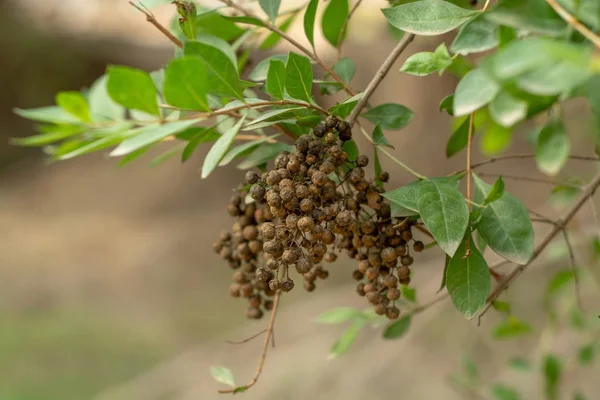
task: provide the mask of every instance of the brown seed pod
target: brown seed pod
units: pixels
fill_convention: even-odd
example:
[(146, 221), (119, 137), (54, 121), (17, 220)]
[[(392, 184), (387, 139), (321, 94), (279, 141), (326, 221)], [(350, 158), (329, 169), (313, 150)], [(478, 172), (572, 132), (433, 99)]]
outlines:
[(410, 275), (410, 270), (408, 266), (401, 265), (403, 266), (398, 267), (397, 272), (399, 280), (401, 281), (404, 279), (408, 278)]
[(400, 314), (400, 310), (396, 307), (394, 306), (390, 306), (392, 307), (387, 307), (385, 311), (385, 315), (386, 315), (388, 319), (394, 320), (398, 318)]
[(300, 217), (294, 214), (290, 214), (286, 216), (285, 222), (286, 228), (290, 230), (294, 230), (297, 229), (298, 219), (299, 221)]
[(297, 225), (299, 229), (303, 232), (307, 232), (311, 231), (314, 226), (314, 222), (312, 218), (308, 216), (302, 216), (298, 221)]
[(356, 291), (358, 295), (362, 297), (366, 295), (366, 293), (364, 289), (365, 285), (361, 282), (359, 282), (356, 287)]
[(386, 247), (388, 248), (384, 248), (381, 252), (381, 257), (384, 262), (394, 262), (397, 258), (396, 250), (395, 249), (391, 247)]
[(313, 129), (313, 133), (315, 137), (321, 138), (326, 135), (327, 131), (327, 129), (324, 123), (318, 123)]
[(367, 156), (365, 155), (359, 155), (356, 160), (356, 165), (359, 167), (366, 167), (368, 164), (369, 160)]
[(247, 318), (252, 319), (261, 319), (263, 315), (263, 313), (259, 308), (249, 307), (246, 312), (246, 314)]
[(331, 130), (336, 128), (338, 126), (339, 120), (338, 118), (332, 115), (329, 115), (325, 120), (325, 125), (327, 129), (328, 130), (332, 131)]
[(391, 288), (387, 290), (386, 295), (386, 296), (389, 300), (394, 301), (400, 298), (401, 293), (399, 289), (395, 288)]
[(275, 278), (270, 281), (269, 282), (269, 288), (274, 291), (280, 290), (281, 288), (281, 282), (279, 279)]
[(281, 290), (285, 292), (287, 292), (291, 291), (294, 287), (294, 283), (291, 279), (287, 278), (286, 280), (281, 283)]
[(264, 187), (263, 187), (259, 184), (255, 184), (251, 187), (250, 192), (250, 197), (256, 201), (261, 201), (264, 199), (265, 191)]
[(374, 291), (369, 291), (371, 292), (367, 292), (366, 296), (368, 301), (372, 304), (375, 305), (380, 303), (381, 299), (381, 297), (379, 293)]
[(263, 250), (268, 254), (278, 257), (283, 253), (283, 245), (280, 240), (275, 239), (274, 239), (266, 241), (263, 245)]
[(260, 178), (256, 172), (252, 171), (248, 171), (245, 176), (245, 179), (246, 183), (251, 184), (253, 184), (257, 182)]
[(241, 288), (240, 284), (234, 283), (230, 285), (229, 291), (231, 296), (236, 298), (241, 296)]
[(409, 242), (412, 238), (412, 233), (410, 229), (410, 227), (408, 230), (404, 230), (401, 232), (401, 236), (404, 241)]
[(248, 298), (248, 301), (251, 307), (255, 308), (259, 308), (262, 302), (262, 297), (259, 295), (255, 294)]
[(419, 252), (423, 251), (424, 249), (424, 243), (420, 241), (415, 241), (413, 245), (413, 247), (414, 251)]
[(296, 263), (296, 270), (299, 274), (303, 274), (307, 273), (311, 270), (312, 266), (312, 264), (308, 259), (304, 258), (300, 258)]
[(300, 201), (299, 206), (301, 211), (307, 213), (311, 213), (314, 208), (314, 203), (311, 199), (305, 198)]
[(254, 293), (254, 288), (252, 284), (250, 283), (245, 283), (241, 285), (241, 293), (242, 297), (248, 298), (249, 297)]
[(264, 239), (269, 240), (274, 238), (276, 233), (275, 225), (273, 223), (269, 222), (265, 222), (259, 226), (259, 232), (262, 236)]
[(401, 257), (401, 264), (404, 266), (409, 266), (413, 264), (414, 259), (409, 255), (404, 255), (406, 256)]
[(389, 275), (385, 277), (384, 282), (383, 282), (386, 287), (391, 288), (396, 288), (398, 283), (398, 279), (393, 275)]

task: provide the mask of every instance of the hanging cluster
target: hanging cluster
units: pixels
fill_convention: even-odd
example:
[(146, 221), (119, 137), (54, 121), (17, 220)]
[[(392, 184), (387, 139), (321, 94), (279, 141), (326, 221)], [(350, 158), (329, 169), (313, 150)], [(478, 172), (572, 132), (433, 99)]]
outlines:
[[(277, 291), (289, 292), (296, 285), (290, 274), (294, 270), (302, 277), (304, 289), (312, 293), (318, 279), (326, 279), (330, 272), (321, 264), (334, 262), (343, 249), (360, 263), (352, 275), (358, 281), (357, 292), (368, 299), (377, 313), (395, 320), (400, 314), (394, 303), (400, 296), (398, 284), (409, 284), (409, 267), (413, 262), (408, 243), (412, 241), (411, 221), (392, 218), (390, 206), (380, 194), (383, 189), (366, 179), (364, 169), (369, 161), (367, 156), (359, 155), (352, 161), (343, 144), (352, 138), (351, 125), (330, 115), (325, 121), (316, 125), (311, 134), (299, 137), (294, 144), (296, 151), (292, 153), (284, 151), (275, 158), (274, 167), (261, 175), (249, 170), (245, 177), (246, 185), (240, 194), (233, 197), (228, 206), (228, 213), (236, 219), (231, 233), (224, 233), (213, 246), (235, 271), (230, 289), (231, 296), (245, 298), (249, 301), (248, 317), (258, 319), (274, 305), (270, 299)], [(422, 242), (414, 242), (413, 249), (419, 252), (423, 247)], [(377, 178), (385, 183), (390, 176), (384, 172)]]

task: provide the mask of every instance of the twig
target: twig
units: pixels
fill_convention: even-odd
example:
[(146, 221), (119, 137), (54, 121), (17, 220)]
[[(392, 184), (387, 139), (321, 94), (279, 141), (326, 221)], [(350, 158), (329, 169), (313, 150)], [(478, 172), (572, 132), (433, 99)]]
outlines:
[[(474, 169), (490, 164), (500, 161), (514, 159), (522, 159), (535, 158), (535, 154), (531, 153), (526, 153), (522, 154), (517, 154), (507, 155), (496, 157), (491, 158), (478, 163), (472, 164), (471, 168)], [(569, 155), (569, 159), (575, 160), (590, 161), (600, 161), (598, 157), (584, 156), (573, 155)], [(465, 172), (464, 168), (463, 170), (454, 171), (451, 175), (454, 175)]]
[(571, 270), (572, 270), (574, 278), (574, 289), (576, 298), (577, 306), (581, 312), (583, 310), (583, 304), (580, 291), (580, 283), (578, 274), (576, 269), (575, 254), (570, 240), (566, 229), (563, 226), (562, 231), (568, 251)]
[(485, 12), (489, 6), (489, 5), (491, 1), (492, 0), (486, 0), (486, 2), (481, 10), (481, 12)]
[(226, 343), (237, 345), (246, 343), (252, 340), (257, 337), (266, 332), (266, 329), (265, 329), (243, 340), (239, 341), (231, 341), (227, 340)]
[(330, 67), (320, 59), (316, 53), (308, 49), (293, 38), (282, 31), (269, 21), (262, 18), (254, 14), (248, 10), (230, 0), (218, 0), (222, 3), (242, 13), (243, 15), (260, 20), (266, 29), (276, 33), (295, 47), (313, 60), (335, 80), (342, 85), (345, 91), (352, 96), (356, 94), (352, 88), (348, 86), (340, 76)]
[(346, 32), (348, 24), (351, 18), (360, 5), (362, 1), (363, 0), (358, 0), (350, 11), (340, 31), (340, 33), (338, 37), (338, 48), (337, 46), (338, 54), (338, 61), (341, 57), (341, 50), (342, 46), (343, 38)]
[[(537, 178), (525, 176), (505, 174), (501, 174), (502, 178), (510, 179), (518, 181), (525, 181), (530, 182), (547, 184), (554, 185), (559, 185), (580, 189), (583, 186), (567, 182), (559, 181), (553, 179), (543, 178)], [(496, 177), (500, 176), (500, 174), (480, 173), (479, 172), (479, 176)]]
[[(295, 105), (300, 106), (318, 111), (325, 115), (329, 115), (328, 111), (316, 105), (305, 102), (290, 100), (279, 100), (277, 101), (265, 101), (243, 104), (239, 106), (228, 108), (224, 110), (218, 110), (197, 114), (192, 118), (196, 118), (200, 115), (206, 115), (211, 116), (222, 115), (237, 111), (244, 109), (250, 109), (268, 106)], [(195, 110), (187, 109), (164, 104), (159, 104), (160, 109), (161, 108), (183, 111), (197, 111)]]
[[(471, 209), (471, 185), (472, 173), (471, 169), (472, 153), (472, 138), (474, 130), (474, 113), (471, 113), (469, 119), (469, 124), (467, 144), (466, 178), (466, 198), (468, 206), (469, 212)], [(465, 258), (469, 256), (471, 251), (470, 248), (470, 234), (466, 236), (465, 245)]]
[(585, 203), (594, 193), (600, 185), (600, 174), (599, 172), (585, 188), (576, 203), (572, 205), (562, 218), (560, 219), (550, 232), (535, 249), (531, 258), (526, 264), (515, 267), (507, 276), (489, 295), (487, 300), (490, 304), (480, 315), (480, 319), (484, 315), (491, 306), (491, 302), (497, 299), (502, 292), (507, 289), (510, 283), (515, 280), (517, 276), (533, 263), (536, 259), (550, 243), (554, 239), (556, 235), (562, 231), (564, 226), (568, 224), (578, 212)]
[(581, 34), (593, 43), (596, 47), (600, 48), (600, 37), (598, 36), (578, 20), (559, 4), (557, 0), (546, 0), (546, 1), (562, 19), (570, 25)]
[(598, 238), (600, 238), (600, 220), (598, 212), (593, 196), (590, 196), (589, 200), (590, 206), (594, 220), (596, 227)]
[(362, 125), (357, 121), (355, 121), (356, 125), (358, 126), (360, 130), (370, 143), (377, 147), (377, 148), (391, 160), (416, 177), (420, 179), (428, 179), (425, 176), (418, 173), (399, 160), (384, 148), (375, 144), (370, 136), (366, 131)]
[(362, 110), (367, 104), (370, 98), (378, 86), (388, 73), (394, 63), (400, 55), (413, 40), (416, 36), (413, 34), (406, 34), (403, 38), (396, 46), (384, 61), (365, 90), (361, 98), (356, 105), (347, 119), (351, 126), (353, 126)]
[(182, 42), (176, 37), (166, 28), (156, 20), (155, 16), (149, 11), (144, 9), (131, 1), (128, 3), (141, 12), (146, 16), (147, 21), (153, 25), (162, 33), (174, 44), (180, 48), (184, 48)]
[(273, 306), (266, 331), (266, 334), (263, 347), (263, 351), (260, 358), (255, 374), (251, 381), (245, 385), (237, 388), (222, 390), (217, 391), (220, 393), (235, 393), (241, 390), (246, 390), (253, 386), (258, 380), (262, 371), (265, 362), (268, 349), (271, 338), (273, 331), (276, 313), (278, 308), (281, 292), (282, 291), (276, 291), (273, 301)]

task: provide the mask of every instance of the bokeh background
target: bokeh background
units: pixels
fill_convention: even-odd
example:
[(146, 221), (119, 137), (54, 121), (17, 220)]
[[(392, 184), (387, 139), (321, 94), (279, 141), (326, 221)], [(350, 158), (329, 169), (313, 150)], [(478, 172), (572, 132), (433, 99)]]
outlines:
[[(116, 400), (217, 399), (218, 384), (210, 377), (209, 366), (225, 365), (233, 369), (240, 384), (252, 376), (262, 346), (261, 339), (236, 347), (224, 340), (238, 340), (263, 329), (267, 321), (249, 322), (243, 316), (245, 305), (228, 297), (230, 271), (211, 250), (211, 242), (232, 223), (224, 208), (233, 188), (244, 174), (233, 167), (219, 169), (204, 181), (197, 173), (208, 145), (182, 166), (176, 157), (157, 167), (148, 166), (151, 155), (121, 169), (103, 153), (50, 165), (40, 150), (9, 146), (9, 138), (33, 134), (32, 124), (13, 115), (12, 107), (29, 108), (51, 104), (58, 90), (76, 90), (90, 85), (111, 64), (124, 64), (155, 71), (168, 61), (174, 52), (169, 43), (123, 0), (2, 0), (0, 8), (0, 400)], [(489, 331), (502, 318), (490, 312), (478, 327), (476, 321), (465, 321), (447, 301), (414, 318), (410, 333), (398, 341), (383, 341), (380, 329), (365, 329), (349, 353), (330, 361), (327, 356), (330, 347), (345, 327), (317, 325), (311, 320), (327, 308), (364, 305), (349, 279), (353, 262), (343, 258), (331, 269), (331, 277), (310, 295), (298, 289), (284, 298), (276, 329), (277, 348), (271, 350), (260, 383), (243, 397), (250, 399), (357, 399), (374, 398), (425, 399), (465, 399), (472, 395), (453, 389), (449, 376), (461, 371), (465, 356), (479, 363), (482, 382), (506, 382), (518, 386), (528, 399), (542, 399), (542, 380), (537, 372), (522, 374), (506, 368), (506, 360), (515, 356), (538, 357), (551, 349), (570, 358), (581, 340), (562, 328), (552, 335), (544, 327), (543, 294), (546, 283), (554, 272), (569, 267), (559, 243), (548, 257), (542, 257), (506, 294), (519, 318), (532, 320), (534, 333), (511, 341), (493, 341)], [(400, 102), (417, 112), (410, 127), (388, 135), (398, 157), (425, 175), (442, 175), (463, 167), (461, 156), (447, 161), (443, 152), (451, 131), (449, 116), (438, 112), (437, 103), (452, 91), (457, 81), (450, 75), (418, 78), (398, 73), (401, 59), (373, 98), (373, 103)], [(356, 61), (358, 67), (353, 87), (364, 87), (394, 44), (379, 9), (386, 2), (370, 0), (360, 7), (352, 19), (343, 53)], [(419, 299), (424, 303), (436, 295), (443, 267), (442, 253), (433, 249), (418, 256), (414, 270)], [(566, 107), (575, 154), (593, 155), (586, 143), (592, 124), (585, 104), (573, 102)], [(521, 197), (528, 207), (553, 217), (561, 208), (546, 202), (552, 186), (507, 181), (507, 189)], [(600, 298), (594, 278), (600, 274), (582, 246), (577, 262), (590, 268), (581, 286), (587, 318), (600, 314)], [(570, 387), (583, 387), (590, 398), (599, 398), (598, 367), (569, 373), (562, 385), (564, 399), (570, 398)], [(538, 176), (531, 159), (491, 165), (486, 172), (509, 171)], [(562, 176), (590, 177), (596, 166), (572, 161)], [(409, 51), (432, 51), (444, 38), (418, 38)], [(393, 173), (389, 189), (411, 181), (409, 176), (384, 161), (384, 167)], [(525, 130), (515, 137), (510, 152), (531, 152)], [(335, 63), (336, 51), (319, 38), (317, 49), (324, 60)], [(572, 225), (576, 233), (596, 230), (585, 213)], [(173, 14), (171, 5), (156, 7), (156, 14), (165, 24)], [(303, 38), (301, 24), (296, 23), (290, 33)], [(290, 51), (284, 42), (274, 52)], [(547, 228), (537, 225), (538, 239)], [(283, 6), (291, 8), (295, 2), (285, 1)]]

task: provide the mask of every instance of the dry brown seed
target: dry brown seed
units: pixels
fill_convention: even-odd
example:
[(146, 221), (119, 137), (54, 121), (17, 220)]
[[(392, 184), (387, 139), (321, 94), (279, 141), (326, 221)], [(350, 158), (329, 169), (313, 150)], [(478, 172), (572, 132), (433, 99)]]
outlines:
[(310, 271), (312, 267), (312, 263), (307, 259), (306, 258), (302, 258), (296, 262), (296, 271), (300, 274), (304, 274)]
[(370, 281), (374, 281), (379, 276), (379, 272), (377, 268), (373, 267), (369, 267), (366, 271), (365, 273), (365, 277)]
[(316, 171), (312, 176), (311, 179), (312, 183), (318, 187), (322, 187), (323, 186), (327, 183), (328, 179), (327, 174), (324, 173), (320, 171)]
[(274, 304), (272, 300), (265, 300), (264, 302), (264, 306), (265, 310), (270, 311), (273, 309), (273, 304)]
[(403, 266), (407, 266), (407, 267), (413, 264), (414, 259), (409, 255), (404, 255), (406, 256), (401, 257), (401, 263)]
[(244, 239), (249, 240), (253, 240), (257, 238), (258, 236), (258, 230), (256, 226), (254, 225), (247, 225), (243, 230), (243, 235)]
[(281, 153), (275, 158), (274, 163), (275, 167), (279, 169), (281, 168), (285, 168), (287, 164), (289, 161), (289, 154), (288, 152), (285, 152)]
[(324, 139), (326, 144), (330, 146), (336, 144), (337, 142), (337, 137), (331, 132), (326, 134), (325, 139)]
[(245, 283), (241, 285), (241, 293), (242, 297), (248, 298), (249, 297), (254, 293), (254, 288), (252, 284), (250, 283)]
[(301, 164), (298, 160), (294, 159), (295, 160), (290, 160), (286, 166), (286, 169), (292, 174), (297, 174), (301, 169)]
[(253, 184), (257, 182), (260, 178), (256, 172), (254, 171), (248, 171), (245, 176), (245, 179), (246, 183), (251, 184)]
[(378, 315), (385, 315), (386, 313), (386, 305), (380, 302), (381, 303), (376, 304), (374, 308), (375, 313)]
[(259, 308), (249, 307), (246, 312), (246, 314), (247, 318), (252, 319), (261, 319), (263, 315), (263, 313)]
[(389, 181), (389, 173), (387, 172), (381, 172), (378, 177), (381, 182), (385, 182), (384, 183)]
[(412, 233), (409, 228), (408, 230), (404, 230), (401, 232), (401, 236), (404, 241), (409, 242), (412, 238)]
[(290, 214), (286, 216), (285, 222), (287, 229), (292, 230), (293, 230), (297, 229), (298, 219), (299, 221), (300, 217), (294, 214)]
[(339, 122), (339, 119), (336, 117), (332, 115), (329, 115), (325, 120), (325, 122), (324, 122), (327, 129), (327, 130), (331, 130), (337, 127)]
[(374, 305), (379, 304), (381, 298), (379, 293), (374, 291), (369, 291), (371, 292), (367, 292), (366, 296), (369, 302)]
[(365, 155), (359, 155), (356, 160), (356, 163), (358, 167), (366, 167), (368, 164), (369, 160), (367, 156)]
[(260, 201), (264, 199), (265, 191), (264, 187), (258, 184), (255, 184), (251, 187), (250, 192), (250, 197), (256, 201)]
[(386, 247), (388, 248), (384, 248), (381, 252), (381, 257), (384, 262), (394, 262), (397, 258), (396, 250), (395, 249), (391, 247)]
[(335, 262), (337, 259), (337, 255), (334, 253), (330, 253), (332, 252), (325, 254), (324, 260), (327, 262)]
[(273, 271), (278, 269), (279, 268), (279, 264), (276, 260), (272, 259), (271, 259), (267, 261), (265, 265), (267, 269)]
[(304, 135), (299, 137), (294, 144), (297, 152), (305, 153), (308, 149), (308, 144), (310, 140), (310, 138), (308, 135)]
[(364, 274), (358, 270), (354, 270), (352, 274), (353, 279), (359, 281), (363, 279), (364, 278)]
[(272, 239), (265, 242), (263, 246), (263, 250), (268, 254), (276, 256), (280, 256), (283, 252), (283, 245), (280, 241), (276, 239)]
[(303, 212), (307, 213), (311, 212), (314, 208), (314, 203), (311, 199), (305, 198), (300, 201), (300, 210)]
[(311, 231), (314, 226), (314, 222), (312, 218), (308, 216), (302, 216), (298, 221), (297, 225), (300, 230), (304, 232), (308, 232)]
[(366, 286), (361, 282), (357, 284), (356, 289), (357, 294), (362, 297), (366, 295), (364, 288)]
[(308, 197), (309, 195), (309, 191), (307, 186), (300, 184), (301, 185), (297, 185), (295, 189), (295, 195), (300, 199), (304, 199)]
[(388, 275), (384, 280), (384, 285), (389, 288), (393, 288), (397, 287), (398, 281), (398, 279), (393, 275)]
[(230, 285), (229, 291), (231, 296), (234, 297), (240, 297), (241, 293), (240, 291), (241, 287), (239, 284), (235, 283), (234, 283)]
[(256, 255), (262, 251), (262, 244), (260, 241), (256, 240), (253, 240), (248, 243), (248, 248), (249, 248), (251, 253)]
[(324, 123), (318, 123), (313, 129), (313, 133), (315, 137), (322, 138), (327, 133), (327, 129)]
[(259, 295), (255, 295), (257, 294), (253, 295), (249, 298), (248, 299), (250, 306), (256, 308), (260, 307), (262, 301), (262, 297)]
[(275, 236), (276, 230), (274, 224), (270, 222), (265, 222), (259, 226), (259, 229), (260, 233), (264, 239), (269, 240), (274, 238)]
[(413, 245), (413, 247), (414, 251), (419, 252), (423, 251), (424, 249), (424, 243), (420, 241), (415, 241)]
[(352, 221), (352, 215), (351, 211), (347, 210), (345, 210), (336, 215), (336, 223), (341, 226), (348, 226)]
[(399, 299), (401, 294), (399, 289), (395, 288), (390, 288), (389, 290), (388, 288), (386, 295), (389, 300), (394, 301), (398, 299)]
[(368, 268), (370, 268), (370, 264), (369, 264), (368, 260), (363, 260), (358, 263), (358, 267), (357, 268), (361, 273), (365, 274)]
[(408, 278), (410, 275), (410, 270), (408, 266), (401, 265), (403, 266), (398, 267), (397, 272), (399, 280), (401, 281), (404, 279)]
[(224, 246), (220, 243), (222, 242), (215, 241), (212, 245), (213, 249), (217, 254), (220, 253), (223, 247)]
[(335, 241), (335, 236), (331, 230), (327, 229), (325, 229), (321, 236), (321, 240), (324, 244), (329, 245), (333, 244)]
[(399, 280), (400, 284), (405, 285), (411, 284), (410, 283), (411, 280), (410, 277), (405, 277), (407, 278), (400, 278)]
[(282, 282), (281, 287), (282, 291), (287, 292), (291, 291), (294, 287), (294, 282), (290, 279), (288, 277), (288, 279)]
[(279, 279), (275, 278), (270, 281), (269, 282), (269, 288), (274, 291), (281, 289), (281, 282)]
[(305, 281), (304, 283), (304, 287), (306, 291), (311, 292), (315, 290), (316, 286), (314, 283), (314, 282)]
[(388, 319), (392, 319), (393, 320), (398, 318), (400, 314), (400, 310), (396, 307), (394, 306), (390, 306), (392, 307), (387, 307), (385, 313)]

